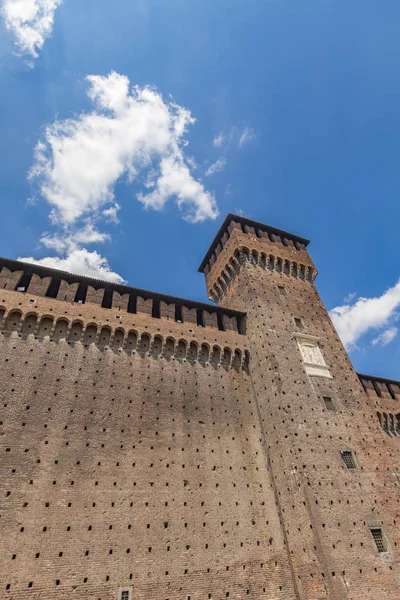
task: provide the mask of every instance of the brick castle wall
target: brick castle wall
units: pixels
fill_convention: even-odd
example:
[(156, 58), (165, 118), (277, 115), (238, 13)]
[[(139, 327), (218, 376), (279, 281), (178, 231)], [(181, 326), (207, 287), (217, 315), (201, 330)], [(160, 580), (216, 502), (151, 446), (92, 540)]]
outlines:
[[(399, 384), (356, 374), (313, 284), (316, 271), (303, 239), (242, 219), (239, 223), (230, 215), (202, 264), (210, 297), (219, 303), (219, 308), (152, 294), (54, 272), (9, 261), (0, 271), (0, 440), (1, 466), (0, 535), (0, 598), (19, 600), (81, 599), (118, 600), (121, 589), (127, 589), (132, 600), (392, 600), (400, 599), (399, 528)], [(385, 548), (379, 553), (370, 528), (382, 530)], [(342, 453), (351, 453), (355, 468), (347, 468)]]
[(0, 339), (1, 453), (2, 465), (0, 598), (16, 599), (85, 598), (115, 600), (121, 587), (131, 587), (134, 600), (224, 598), (294, 599), (289, 566), (276, 508), (274, 492), (268, 474), (245, 355), (247, 338), (232, 331), (220, 331), (142, 314), (128, 314), (90, 304), (82, 305), (3, 290), (0, 299), (4, 311)]

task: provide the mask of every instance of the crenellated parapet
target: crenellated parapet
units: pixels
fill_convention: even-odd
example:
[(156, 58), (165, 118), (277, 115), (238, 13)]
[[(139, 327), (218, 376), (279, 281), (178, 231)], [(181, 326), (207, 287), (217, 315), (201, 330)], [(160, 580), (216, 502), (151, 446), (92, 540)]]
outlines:
[(370, 398), (377, 402), (387, 402), (392, 403), (393, 401), (397, 404), (400, 400), (400, 383), (399, 381), (363, 374), (357, 374), (365, 391)]
[(358, 374), (361, 383), (368, 397), (374, 404), (376, 411), (376, 415), (381, 427), (386, 434), (391, 437), (400, 437), (400, 412), (399, 408), (400, 394), (400, 383), (399, 381), (363, 374)]
[(234, 254), (225, 265), (221, 272), (214, 283), (208, 290), (209, 299), (218, 303), (224, 295), (226, 290), (233, 281), (243, 265), (249, 265), (269, 271), (274, 272), (305, 281), (313, 282), (317, 273), (313, 266), (300, 263), (297, 261), (284, 258), (256, 250), (251, 250), (244, 245), (234, 250)]
[(306, 249), (308, 240), (272, 227), (230, 214), (224, 222), (200, 266), (199, 271), (205, 273), (209, 298), (217, 303), (221, 301), (227, 289), (243, 266), (253, 266), (288, 277), (312, 283), (317, 275), (316, 269)]
[(45, 342), (65, 343), (74, 346), (78, 344), (88, 348), (92, 346), (101, 351), (111, 351), (119, 353), (137, 354), (143, 357), (149, 356), (158, 359), (173, 360), (211, 366), (247, 370), (249, 363), (249, 353), (244, 344), (246, 338), (236, 332), (193, 327), (191, 323), (179, 323), (161, 320), (157, 321), (147, 313), (137, 313), (134, 320), (116, 310), (104, 320), (104, 308), (87, 305), (68, 304), (64, 301), (57, 303), (55, 312), (53, 302), (49, 303), (46, 298), (34, 298), (23, 297), (23, 302), (16, 302), (22, 296), (15, 292), (3, 291), (0, 307), (0, 336), (7, 338), (15, 338)]
[(19, 261), (0, 258), (0, 290), (14, 291), (34, 297), (41, 297), (79, 305), (96, 305), (103, 309), (117, 310), (122, 313), (135, 314), (142, 313), (154, 319), (165, 319), (179, 323), (187, 323), (196, 327), (209, 328), (221, 331), (232, 331), (241, 334), (245, 334), (245, 313), (211, 305), (112, 283)]

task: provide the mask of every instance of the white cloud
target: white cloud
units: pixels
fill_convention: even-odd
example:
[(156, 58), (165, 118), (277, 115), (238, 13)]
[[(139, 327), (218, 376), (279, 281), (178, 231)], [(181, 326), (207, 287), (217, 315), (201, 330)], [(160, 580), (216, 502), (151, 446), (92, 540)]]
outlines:
[(225, 196), (229, 196), (232, 195), (233, 191), (232, 193), (232, 186), (229, 182), (226, 187), (224, 192)]
[(221, 147), (224, 145), (228, 148), (233, 144), (240, 148), (250, 141), (256, 137), (255, 130), (249, 127), (245, 127), (242, 131), (237, 126), (233, 126), (228, 132), (221, 132), (216, 135), (213, 140), (213, 147)]
[(225, 137), (223, 133), (220, 133), (216, 135), (213, 140), (213, 145), (216, 147), (221, 147), (223, 144), (225, 140)]
[(57, 269), (106, 281), (117, 283), (124, 283), (123, 278), (118, 274), (112, 271), (107, 260), (95, 251), (90, 252), (86, 249), (77, 249), (69, 253), (65, 258), (55, 257), (48, 257), (37, 260), (32, 257), (24, 257), (17, 259), (23, 261), (38, 264), (47, 267)]
[(198, 166), (196, 159), (192, 156), (187, 156), (186, 159), (186, 161), (191, 169), (195, 170), (199, 167)]
[(214, 219), (218, 213), (215, 201), (212, 195), (204, 189), (203, 185), (194, 179), (191, 175), (188, 166), (179, 157), (169, 156), (161, 159), (160, 172), (158, 178), (151, 187), (155, 187), (153, 191), (146, 195), (138, 193), (138, 200), (143, 203), (146, 208), (152, 208), (158, 210), (162, 208), (170, 197), (175, 196), (178, 207), (181, 209), (186, 205), (191, 207), (190, 211), (187, 215), (187, 220), (194, 222), (201, 222), (208, 218)]
[(239, 139), (238, 146), (241, 147), (250, 141), (255, 138), (255, 133), (253, 129), (246, 127), (241, 134)]
[(357, 292), (353, 292), (351, 293), (350, 293), (344, 298), (344, 302), (347, 304), (351, 303), (355, 298), (357, 294), (355, 293)]
[(47, 126), (42, 140), (37, 143), (34, 162), (29, 174), (30, 181), (51, 207), (50, 218), (57, 232), (44, 234), (40, 240), (43, 245), (59, 254), (59, 257), (49, 257), (34, 261), (33, 257), (24, 260), (116, 282), (124, 281), (120, 275), (112, 271), (106, 259), (95, 251), (89, 252), (85, 246), (109, 241), (111, 236), (98, 230), (97, 223), (117, 223), (120, 207), (114, 197), (115, 184), (123, 179), (129, 185), (134, 182), (144, 189), (135, 196), (146, 208), (160, 210), (173, 198), (184, 219), (194, 222), (217, 218), (218, 210), (215, 199), (190, 172), (196, 166), (193, 157), (184, 155), (188, 143), (184, 138), (187, 130), (195, 121), (188, 110), (170, 101), (166, 102), (155, 89), (148, 87), (131, 87), (128, 78), (112, 71), (108, 76), (88, 76), (88, 95), (93, 104), (92, 110), (72, 118), (55, 122)]
[(251, 218), (250, 215), (247, 215), (244, 210), (240, 208), (236, 208), (234, 212), (234, 214), (236, 214), (243, 217), (247, 218)]
[(386, 330), (385, 331), (373, 340), (372, 339), (372, 344), (375, 345), (379, 345), (384, 346), (390, 343), (396, 337), (398, 332), (398, 328), (394, 327), (393, 327)]
[(38, 50), (41, 50), (45, 41), (51, 34), (53, 28), (54, 18), (54, 13), (63, 0), (2, 0), (1, 9), (1, 13), (4, 19), (6, 27), (13, 34), (17, 48), (21, 53), (30, 55), (34, 58), (38, 56)]
[(221, 171), (224, 169), (227, 163), (227, 159), (225, 157), (221, 157), (216, 161), (212, 164), (210, 166), (206, 171), (204, 175), (209, 176)]
[(128, 78), (112, 71), (108, 76), (88, 76), (89, 88), (88, 95), (94, 105), (94, 111), (74, 118), (56, 122), (46, 127), (45, 139), (37, 144), (34, 164), (30, 172), (30, 179), (39, 184), (40, 192), (52, 207), (51, 218), (54, 223), (72, 224), (83, 216), (95, 214), (106, 205), (115, 206), (114, 186), (124, 175), (129, 183), (147, 175), (150, 169), (158, 175), (147, 184), (154, 189), (146, 195), (138, 194), (138, 199), (148, 208), (161, 209), (170, 198), (174, 198), (185, 219), (194, 222), (217, 217), (218, 211), (215, 199), (191, 174), (184, 152), (186, 129), (195, 122), (188, 110), (171, 102), (166, 103), (157, 91), (148, 87), (131, 87)]
[(120, 205), (116, 203), (114, 203), (114, 205), (107, 209), (103, 210), (103, 215), (108, 222), (115, 223), (119, 223), (118, 212), (120, 209)]
[(331, 318), (344, 345), (349, 349), (354, 348), (357, 341), (369, 331), (384, 328), (389, 324), (390, 320), (396, 318), (396, 312), (400, 306), (400, 280), (394, 287), (390, 288), (379, 297), (371, 298), (360, 298), (353, 304), (347, 304), (333, 308), (330, 312)]
[(66, 230), (61, 234), (52, 237), (46, 233), (41, 237), (40, 242), (47, 247), (53, 249), (59, 253), (67, 252), (71, 252), (80, 248), (82, 244), (95, 243), (102, 243), (109, 240), (110, 236), (106, 233), (102, 233), (96, 230), (92, 223), (87, 223), (75, 230), (70, 231)]

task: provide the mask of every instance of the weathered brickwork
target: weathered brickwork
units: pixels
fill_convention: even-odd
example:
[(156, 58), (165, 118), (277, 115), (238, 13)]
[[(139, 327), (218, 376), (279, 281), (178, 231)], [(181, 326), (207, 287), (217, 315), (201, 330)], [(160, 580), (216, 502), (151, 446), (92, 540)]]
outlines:
[[(288, 548), (292, 559), (297, 598), (399, 599), (400, 595), (400, 568), (397, 547), (400, 542), (399, 527), (399, 442), (393, 431), (388, 435), (382, 428), (376, 412), (393, 411), (400, 398), (395, 381), (390, 388), (380, 385), (382, 399), (375, 393), (366, 395), (312, 282), (292, 271), (272, 270), (260, 256), (280, 256), (293, 263), (314, 268), (304, 249), (256, 235), (254, 227), (244, 231), (238, 222), (206, 275), (208, 289), (212, 291), (217, 273), (225, 271), (232, 258), (240, 265), (231, 281), (222, 291), (220, 303), (247, 312), (247, 335), (251, 359), (251, 376), (257, 398), (262, 426), (267, 442), (267, 456), (270, 461), (272, 478), (277, 488)], [(319, 347), (331, 378), (308, 376), (298, 342), (300, 336), (307, 336)], [(386, 552), (378, 553), (369, 528), (382, 528)], [(347, 469), (342, 452), (353, 452), (356, 468)]]
[(399, 515), (400, 384), (355, 373), (313, 284), (317, 272), (306, 250), (307, 240), (229, 214), (202, 264), (210, 296), (219, 306), (206, 305), (0, 259), (0, 439), (1, 473), (0, 526), (1, 537), (0, 599), (212, 600), (400, 600)]

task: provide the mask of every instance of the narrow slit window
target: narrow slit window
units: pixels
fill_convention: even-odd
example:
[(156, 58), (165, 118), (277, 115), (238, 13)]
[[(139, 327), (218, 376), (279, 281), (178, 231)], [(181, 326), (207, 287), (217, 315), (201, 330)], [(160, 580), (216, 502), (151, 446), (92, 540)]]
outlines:
[(28, 273), (24, 273), (16, 287), (16, 291), (22, 292), (26, 292), (30, 283), (32, 276), (32, 274)]
[(197, 325), (201, 327), (204, 327), (203, 317), (203, 313), (202, 309), (197, 309)]
[(383, 534), (383, 530), (381, 528), (375, 527), (370, 529), (377, 550), (380, 554), (387, 551), (387, 546), (386, 541)]
[(105, 289), (103, 297), (101, 306), (104, 308), (111, 309), (112, 306), (113, 290), (109, 289)]
[(179, 323), (181, 323), (183, 322), (182, 311), (182, 306), (178, 305), (175, 305), (175, 321)]
[(372, 384), (378, 397), (382, 398), (382, 393), (379, 384), (374, 380), (372, 380)]
[(155, 318), (160, 318), (160, 301), (155, 299), (153, 299), (152, 306), (152, 317)]
[(331, 397), (323, 397), (323, 398), (325, 405), (326, 410), (334, 412), (335, 410), (335, 406)]
[(128, 304), (128, 313), (131, 313), (136, 314), (137, 310), (137, 296), (133, 294), (130, 294)]
[(75, 296), (74, 302), (81, 304), (84, 304), (86, 300), (87, 288), (87, 284), (81, 283), (80, 282)]
[(341, 451), (341, 455), (343, 460), (345, 464), (348, 469), (353, 469), (357, 468), (353, 452), (349, 451)]
[(245, 318), (241, 316), (239, 316), (235, 319), (237, 319), (237, 329), (239, 334), (244, 335), (246, 332), (246, 325)]
[(397, 399), (392, 387), (390, 383), (387, 383), (386, 385), (390, 395), (393, 400), (395, 400)]
[(57, 297), (60, 288), (61, 282), (61, 280), (57, 278), (52, 278), (49, 286), (46, 293), (46, 297), (55, 298)]

